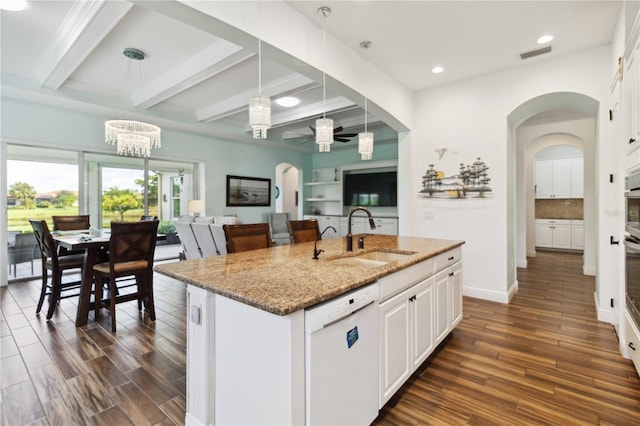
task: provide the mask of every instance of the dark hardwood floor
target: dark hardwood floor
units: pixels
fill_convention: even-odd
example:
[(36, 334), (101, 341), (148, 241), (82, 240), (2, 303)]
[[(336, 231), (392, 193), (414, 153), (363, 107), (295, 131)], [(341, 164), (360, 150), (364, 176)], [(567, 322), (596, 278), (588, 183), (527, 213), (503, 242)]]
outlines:
[[(614, 327), (597, 321), (594, 303), (594, 278), (581, 276), (581, 256), (572, 254), (541, 252), (536, 259), (529, 259), (529, 268), (518, 272), (520, 290), (509, 306), (465, 297), (463, 320), (442, 347), (382, 410), (375, 424), (384, 425), (424, 424), (558, 424), (595, 424), (640, 425), (640, 381), (631, 363), (620, 356)], [(91, 318), (88, 326), (78, 329), (74, 325), (76, 305), (74, 299), (65, 299), (50, 323), (34, 313), (40, 281), (14, 283), (0, 290), (0, 409), (2, 425), (46, 424), (167, 425), (184, 423), (186, 378), (185, 355), (185, 285), (157, 274), (155, 278), (157, 322), (141, 321), (135, 302), (118, 305), (118, 332), (110, 334), (110, 318), (104, 314), (98, 324)]]

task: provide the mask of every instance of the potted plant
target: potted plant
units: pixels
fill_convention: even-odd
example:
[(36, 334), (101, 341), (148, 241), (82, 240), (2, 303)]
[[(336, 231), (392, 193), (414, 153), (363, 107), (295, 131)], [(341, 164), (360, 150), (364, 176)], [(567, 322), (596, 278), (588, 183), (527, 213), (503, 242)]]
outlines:
[(161, 245), (165, 245), (178, 244), (180, 243), (179, 237), (177, 235), (175, 224), (171, 221), (167, 220), (159, 221), (158, 230), (158, 234), (164, 234), (166, 237), (166, 240), (157, 242)]

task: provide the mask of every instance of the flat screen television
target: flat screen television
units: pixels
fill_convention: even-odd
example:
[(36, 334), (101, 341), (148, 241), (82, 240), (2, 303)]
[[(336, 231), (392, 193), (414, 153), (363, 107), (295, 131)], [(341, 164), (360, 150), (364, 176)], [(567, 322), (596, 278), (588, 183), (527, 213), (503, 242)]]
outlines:
[(344, 175), (343, 196), (344, 206), (397, 206), (397, 171), (390, 171), (388, 172), (355, 173)]

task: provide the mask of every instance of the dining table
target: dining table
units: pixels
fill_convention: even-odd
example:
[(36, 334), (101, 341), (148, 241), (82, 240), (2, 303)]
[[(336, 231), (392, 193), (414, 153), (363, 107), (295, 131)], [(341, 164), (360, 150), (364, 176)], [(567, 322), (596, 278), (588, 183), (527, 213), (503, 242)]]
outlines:
[[(84, 259), (76, 320), (76, 327), (81, 327), (87, 325), (90, 310), (94, 309), (94, 304), (91, 300), (93, 281), (93, 268), (99, 259), (99, 253), (108, 249), (110, 238), (110, 234), (109, 230), (92, 230), (58, 231), (53, 231), (52, 234), (54, 240), (59, 246), (71, 251), (84, 250), (85, 254)], [(166, 234), (157, 234), (157, 240), (162, 240), (166, 239)]]
[(81, 327), (87, 325), (89, 312), (94, 306), (91, 297), (93, 282), (93, 268), (97, 261), (100, 250), (108, 248), (110, 238), (110, 234), (101, 230), (97, 231), (93, 230), (81, 230), (77, 231), (59, 232), (54, 231), (52, 234), (54, 240), (59, 246), (71, 251), (84, 250), (85, 254), (82, 272), (79, 299), (75, 325)]

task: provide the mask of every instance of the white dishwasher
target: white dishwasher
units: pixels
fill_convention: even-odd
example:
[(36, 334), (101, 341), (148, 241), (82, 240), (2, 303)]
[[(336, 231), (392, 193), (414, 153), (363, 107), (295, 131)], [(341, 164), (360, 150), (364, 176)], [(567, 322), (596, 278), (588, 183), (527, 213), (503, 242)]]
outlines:
[(376, 282), (313, 307), (305, 311), (305, 379), (306, 425), (368, 425), (378, 416), (379, 370), (379, 307), (377, 301), (379, 297), (379, 286)]

